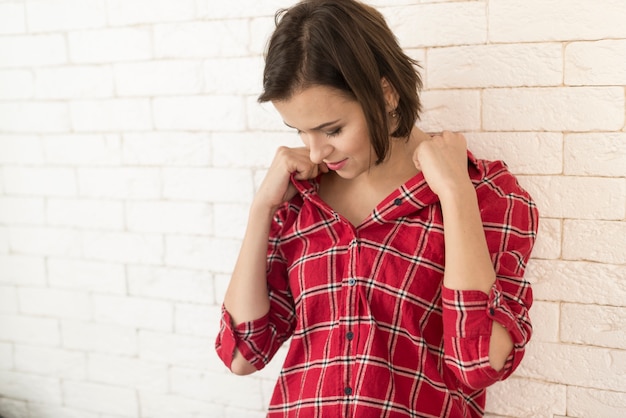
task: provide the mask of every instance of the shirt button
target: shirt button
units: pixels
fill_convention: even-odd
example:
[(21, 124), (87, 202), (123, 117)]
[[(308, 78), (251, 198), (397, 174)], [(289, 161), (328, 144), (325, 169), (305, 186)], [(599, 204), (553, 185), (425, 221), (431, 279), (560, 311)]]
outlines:
[(350, 331), (346, 333), (346, 337), (349, 341), (353, 340), (354, 336), (354, 333)]
[(354, 286), (356, 283), (356, 279), (352, 278), (351, 277), (348, 281), (348, 285), (350, 286)]
[(401, 198), (397, 198), (394, 200), (394, 204), (397, 206), (401, 205), (403, 201)]
[(352, 394), (352, 388), (348, 387), (347, 387), (344, 389), (344, 393), (349, 396)]
[(489, 313), (491, 316), (495, 315), (495, 309), (493, 308), (489, 308)]

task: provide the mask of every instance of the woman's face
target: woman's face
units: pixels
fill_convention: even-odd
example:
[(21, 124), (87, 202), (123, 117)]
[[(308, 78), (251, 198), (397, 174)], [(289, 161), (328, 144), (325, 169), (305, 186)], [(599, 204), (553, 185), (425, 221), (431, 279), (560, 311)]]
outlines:
[(376, 155), (371, 145), (365, 116), (359, 103), (336, 89), (324, 86), (315, 86), (301, 90), (287, 100), (273, 101), (274, 106), (281, 115), (285, 124), (297, 130), (303, 142), (310, 152), (310, 160), (317, 164), (325, 163), (329, 169), (334, 171), (343, 178), (353, 179), (366, 172), (373, 166), (376, 159)]

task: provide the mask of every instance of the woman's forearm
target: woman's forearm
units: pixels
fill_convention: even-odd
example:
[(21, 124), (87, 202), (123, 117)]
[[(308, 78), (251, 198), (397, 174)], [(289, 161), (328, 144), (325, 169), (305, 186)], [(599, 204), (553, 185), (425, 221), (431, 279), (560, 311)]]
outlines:
[[(475, 191), (470, 181), (446, 195), (440, 197), (444, 221), (445, 253), (444, 287), (455, 290), (479, 290), (488, 294), (496, 279), (495, 273), (486, 240)], [(499, 370), (503, 367), (513, 347), (512, 340), (507, 330), (499, 324), (494, 321), (490, 343), (489, 358), (491, 365), (494, 369)]]
[(248, 224), (239, 253), (224, 300), (224, 306), (229, 313), (235, 325), (261, 318), (269, 311), (269, 300), (266, 275), (269, 232), (274, 212), (272, 208), (259, 207), (253, 203), (249, 213)]

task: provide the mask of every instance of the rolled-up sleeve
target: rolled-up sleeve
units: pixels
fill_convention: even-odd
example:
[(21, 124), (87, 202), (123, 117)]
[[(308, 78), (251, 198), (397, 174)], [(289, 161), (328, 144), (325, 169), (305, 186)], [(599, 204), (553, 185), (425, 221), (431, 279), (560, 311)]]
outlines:
[[(529, 312), (533, 299), (530, 283), (523, 278), (525, 269), (533, 248), (538, 228), (538, 212), (530, 196), (518, 186), (513, 177), (507, 176), (509, 193), (503, 194), (501, 188), (494, 192), (493, 184), (486, 182), (485, 190), (476, 189), (479, 197), (484, 230), (497, 279), (488, 294), (481, 291), (467, 290), (462, 291), (443, 288), (442, 293), (445, 363), (463, 384), (476, 389), (484, 388), (511, 375), (521, 362), (525, 348), (531, 337), (532, 331)], [(514, 347), (503, 368), (497, 371), (491, 367), (489, 360), (489, 348), (492, 328), (495, 321), (503, 326), (511, 336)]]
[(286, 205), (276, 215), (270, 231), (267, 260), (267, 273), (268, 293), (270, 301), (270, 310), (264, 317), (235, 325), (229, 312), (222, 305), (222, 313), (220, 321), (220, 327), (215, 344), (216, 352), (225, 365), (230, 369), (236, 350), (259, 371), (267, 365), (281, 345), (292, 335), (295, 324), (295, 311), (293, 299), (289, 287), (285, 262), (280, 252), (281, 232), (288, 209)]
[[(526, 292), (524, 304), (508, 303), (497, 280), (488, 295), (481, 291), (466, 291), (452, 290), (444, 287), (442, 292), (445, 362), (464, 385), (476, 389), (484, 388), (509, 376), (517, 367), (523, 358), (525, 346), (530, 338), (532, 329), (528, 316), (528, 308), (532, 302), (532, 294), (529, 286)], [(493, 323), (495, 321), (502, 325), (511, 335), (514, 347), (503, 368), (498, 371), (492, 368), (489, 359), (489, 349)]]

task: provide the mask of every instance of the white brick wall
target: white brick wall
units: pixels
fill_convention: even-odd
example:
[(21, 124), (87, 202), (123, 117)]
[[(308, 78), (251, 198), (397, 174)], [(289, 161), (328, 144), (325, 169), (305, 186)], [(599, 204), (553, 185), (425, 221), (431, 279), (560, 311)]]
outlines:
[[(262, 55), (276, 9), (294, 4), (294, 0), (216, 2), (212, 0), (0, 0), (0, 415), (6, 418), (262, 418), (285, 350), (264, 372), (246, 378), (228, 374), (213, 351), (220, 306), (244, 230), (250, 201), (278, 145), (298, 145), (298, 137), (286, 128), (271, 105), (257, 105), (263, 63)], [(422, 61), (425, 86), (421, 127), (426, 130), (462, 130), (477, 157), (504, 160), (536, 199), (542, 215), (539, 238), (527, 273), (537, 300), (531, 311), (536, 330), (523, 364), (513, 378), (489, 389), (488, 417), (621, 418), (626, 410), (626, 117), (626, 2), (619, 0), (371, 0), (380, 8), (409, 54)]]

